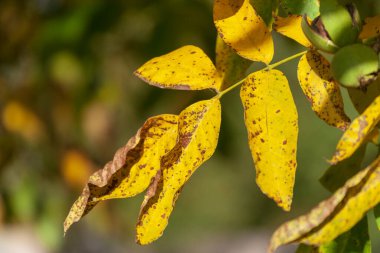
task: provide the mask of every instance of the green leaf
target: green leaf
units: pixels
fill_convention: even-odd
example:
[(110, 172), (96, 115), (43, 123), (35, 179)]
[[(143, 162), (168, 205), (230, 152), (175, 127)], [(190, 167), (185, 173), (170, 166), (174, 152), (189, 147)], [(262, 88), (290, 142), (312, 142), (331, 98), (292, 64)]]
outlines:
[(374, 214), (376, 222), (376, 224), (379, 231), (380, 229), (380, 204), (379, 204), (375, 206), (374, 209)]
[(300, 244), (298, 248), (297, 249), (296, 253), (319, 253), (318, 250), (318, 248), (314, 246), (304, 244)]
[(278, 7), (278, 1), (276, 0), (251, 0), (252, 5), (261, 18), (262, 18), (269, 28), (271, 27), (274, 20), (273, 17), (272, 12), (276, 12), (276, 10)]
[(218, 80), (221, 84), (217, 86), (221, 87), (220, 90), (222, 90), (226, 88), (237, 81), (245, 77), (246, 71), (252, 63), (252, 62), (246, 59), (241, 57), (233, 51), (234, 50), (230, 47), (218, 36), (216, 46), (216, 66), (219, 80)]
[(317, 0), (280, 0), (281, 5), (284, 10), (290, 14), (295, 14), (302, 15), (306, 14), (309, 18), (313, 19), (319, 15), (319, 1)]
[(321, 184), (327, 189), (331, 192), (335, 192), (339, 188), (344, 185), (345, 182), (354, 175), (361, 169), (363, 159), (364, 159), (366, 148), (367, 145), (363, 145), (349, 158), (335, 165), (330, 166), (328, 169), (320, 179)]
[(350, 253), (371, 253), (371, 242), (369, 236), (367, 216), (364, 216), (362, 220), (361, 220), (350, 230), (344, 233), (338, 237), (334, 240), (319, 247), (319, 253), (341, 253), (345, 252)]

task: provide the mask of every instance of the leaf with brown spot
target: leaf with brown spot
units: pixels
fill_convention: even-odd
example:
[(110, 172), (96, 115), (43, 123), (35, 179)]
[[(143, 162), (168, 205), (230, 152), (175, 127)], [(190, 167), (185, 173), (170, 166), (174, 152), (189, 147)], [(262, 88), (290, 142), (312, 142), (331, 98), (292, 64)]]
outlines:
[(220, 36), (226, 44), (232, 47), (240, 56), (253, 61), (260, 61), (269, 64), (273, 58), (274, 48), (272, 37), (269, 29), (261, 17), (256, 12), (248, 0), (214, 0), (214, 22)]
[(344, 105), (339, 86), (333, 79), (329, 62), (321, 55), (316, 51), (308, 51), (307, 54), (302, 56), (298, 65), (298, 79), (304, 93), (310, 102), (313, 110), (317, 115), (320, 118), (330, 125), (338, 128), (344, 130), (349, 126), (350, 120), (344, 111)]
[(335, 164), (349, 157), (359, 148), (361, 144), (368, 140), (368, 136), (369, 137), (376, 126), (380, 121), (380, 96), (378, 96), (368, 107), (362, 114), (355, 119), (353, 121), (349, 127), (344, 133), (337, 145), (335, 154), (330, 161), (330, 163)]
[(275, 21), (273, 26), (275, 31), (289, 38), (294, 40), (305, 47), (309, 47), (308, 48), (312, 46), (311, 42), (307, 39), (302, 30), (301, 26), (302, 16), (296, 15), (290, 15), (287, 17), (283, 17), (277, 16), (275, 17)]
[(245, 124), (248, 131), (249, 144), (256, 170), (256, 181), (261, 190), (285, 210), (290, 210), (292, 199), (295, 174), (297, 163), (296, 159), (298, 132), (298, 115), (287, 80), (283, 73), (278, 70), (270, 70), (266, 71), (259, 71), (249, 75), (242, 87), (240, 95), (243, 103), (245, 119)]
[(348, 180), (344, 186), (339, 189), (328, 199), (322, 202), (317, 206), (311, 210), (308, 214), (301, 216), (282, 225), (274, 232), (270, 243), (269, 252), (272, 253), (279, 247), (286, 244), (297, 242), (318, 246), (331, 241), (341, 234), (352, 228), (366, 213), (370, 209), (380, 202), (380, 155), (372, 164)]
[(152, 179), (160, 168), (160, 161), (163, 156), (175, 146), (178, 134), (178, 115), (165, 114), (149, 118), (138, 131), (136, 135), (130, 139), (126, 145), (117, 151), (112, 161), (106, 164), (104, 168), (91, 175), (88, 182), (81, 195), (73, 205), (64, 223), (64, 231), (66, 232), (72, 224), (78, 221), (91, 210), (98, 203), (103, 200), (114, 198), (124, 198), (131, 197), (145, 190), (149, 185)]
[(246, 71), (252, 63), (252, 62), (239, 56), (218, 36), (216, 46), (216, 66), (218, 74), (218, 80), (221, 84), (220, 86), (220, 90), (223, 90), (232, 84), (241, 79), (245, 77), (245, 73)]
[(198, 102), (186, 108), (179, 116), (179, 139), (175, 147), (166, 155), (162, 158), (161, 165), (161, 170), (150, 187), (142, 205), (138, 221), (136, 239), (139, 244), (148, 244), (160, 237), (168, 224), (169, 217), (174, 207), (177, 198), (180, 193), (182, 188), (196, 169), (212, 156), (217, 145), (220, 127), (221, 117), (221, 107), (218, 99), (212, 99)]
[(220, 88), (216, 82), (215, 78), (217, 74), (216, 68), (209, 58), (200, 48), (191, 45), (187, 46), (184, 46), (165, 55), (154, 58), (147, 62), (137, 70), (134, 72), (138, 77), (149, 84), (161, 88), (165, 88), (181, 90), (192, 90), (213, 89), (217, 91)]
[(367, 17), (364, 22), (364, 24), (361, 32), (359, 36), (360, 39), (367, 39), (375, 37), (380, 36), (380, 15), (372, 17)]

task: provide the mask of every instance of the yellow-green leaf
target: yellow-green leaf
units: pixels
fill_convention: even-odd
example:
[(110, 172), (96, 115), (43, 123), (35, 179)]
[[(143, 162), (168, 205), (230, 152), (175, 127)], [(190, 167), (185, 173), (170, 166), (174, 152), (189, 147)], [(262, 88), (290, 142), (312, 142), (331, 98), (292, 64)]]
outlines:
[(380, 95), (380, 78), (378, 78), (368, 86), (367, 86), (366, 90), (351, 88), (347, 88), (350, 98), (355, 108), (360, 114), (363, 113), (366, 108), (373, 102), (376, 97)]
[(339, 86), (333, 79), (329, 62), (321, 55), (316, 51), (309, 51), (306, 55), (302, 56), (298, 65), (298, 79), (304, 93), (310, 102), (313, 110), (317, 115), (320, 118), (330, 125), (345, 130), (350, 125), (350, 120), (344, 111), (343, 99), (341, 95)]
[(135, 74), (144, 81), (154, 86), (165, 88), (183, 90), (196, 90), (209, 89), (220, 90), (215, 80), (216, 73), (216, 69), (214, 65), (207, 55), (199, 48), (194, 46), (189, 45), (180, 48), (165, 55), (154, 58), (150, 60), (134, 72)]
[(104, 168), (94, 173), (89, 180), (81, 195), (73, 205), (64, 223), (64, 231), (66, 232), (72, 224), (78, 221), (91, 210), (100, 201), (112, 198), (125, 198), (133, 196), (145, 190), (149, 185), (152, 179), (160, 168), (160, 161), (163, 156), (175, 146), (178, 134), (178, 116), (167, 114), (156, 116), (148, 119), (133, 138), (130, 139), (126, 145), (117, 151), (112, 161), (106, 164)]
[(274, 50), (272, 37), (270, 31), (261, 17), (256, 12), (248, 0), (214, 0), (214, 22), (220, 36), (226, 43), (226, 44), (230, 46), (241, 56), (253, 61), (260, 61), (269, 64), (273, 58)]
[(252, 62), (246, 59), (241, 57), (238, 55), (218, 36), (216, 46), (216, 66), (219, 80), (217, 81), (221, 83), (220, 88), (221, 91), (237, 81), (245, 77), (245, 73), (247, 69), (248, 69)]
[(305, 47), (311, 47), (312, 45), (308, 39), (307, 39), (302, 30), (301, 26), (302, 16), (296, 15), (291, 15), (287, 17), (282, 18), (284, 17), (277, 16), (275, 17), (275, 21), (273, 26), (275, 31), (285, 36), (294, 40)]
[(361, 32), (359, 36), (360, 39), (366, 39), (378, 36), (380, 35), (380, 15), (372, 17), (370, 17), (366, 18)]
[(287, 80), (283, 73), (278, 70), (271, 70), (256, 72), (250, 75), (246, 80), (242, 87), (240, 95), (244, 107), (245, 117), (245, 122), (248, 133), (249, 144), (256, 170), (256, 181), (261, 190), (285, 210), (290, 210), (292, 199), (295, 174), (297, 163), (296, 159), (298, 131), (298, 115)]
[(366, 212), (377, 204), (380, 200), (380, 157), (378, 157), (371, 165), (354, 176), (341, 188), (336, 191), (330, 198), (322, 202), (307, 214), (299, 217), (284, 224), (277, 229), (273, 235), (270, 244), (269, 252), (274, 252), (279, 246), (295, 242), (299, 242), (311, 245), (320, 245), (331, 241), (341, 234), (349, 230), (364, 216)]
[(221, 119), (221, 109), (219, 99), (210, 99), (212, 100), (201, 101), (190, 106), (180, 113), (179, 118), (179, 139), (175, 147), (166, 155), (162, 158), (161, 169), (150, 187), (142, 205), (137, 226), (137, 235), (136, 239), (139, 244), (148, 244), (160, 237), (168, 224), (168, 220), (180, 191), (186, 182), (199, 166), (211, 157), (214, 152), (217, 145)]
[(330, 161), (333, 165), (351, 156), (360, 146), (364, 142), (368, 140), (368, 138), (374, 129), (376, 125), (380, 122), (380, 96), (378, 96), (368, 107), (364, 112), (353, 121), (349, 127), (344, 133), (337, 145), (335, 154)]

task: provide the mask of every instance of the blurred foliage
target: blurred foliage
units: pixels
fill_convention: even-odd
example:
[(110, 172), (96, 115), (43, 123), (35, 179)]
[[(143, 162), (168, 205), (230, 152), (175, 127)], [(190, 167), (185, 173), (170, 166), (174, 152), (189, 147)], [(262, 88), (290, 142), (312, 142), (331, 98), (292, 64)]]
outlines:
[[(3, 226), (14, 224), (31, 226), (48, 252), (106, 252), (127, 252), (111, 245), (122, 245), (131, 250), (137, 250), (133, 243), (133, 230), (141, 199), (109, 201), (86, 218), (88, 222), (77, 226), (64, 240), (62, 236), (62, 222), (71, 204), (83, 187), (88, 175), (112, 159), (113, 153), (131, 137), (147, 117), (161, 113), (177, 113), (192, 102), (211, 95), (211, 91), (192, 92), (161, 90), (144, 84), (132, 75), (133, 71), (147, 60), (188, 44), (199, 46), (213, 59), (216, 33), (212, 20), (212, 0), (165, 0), (157, 1), (141, 0), (115, 1), (87, 0), (1, 0), (0, 6), (0, 220)], [(221, 139), (216, 156), (198, 171), (183, 193), (164, 238), (148, 248), (146, 252), (170, 252), (212, 233), (228, 233), (261, 227), (271, 229), (280, 223), (305, 211), (328, 194), (318, 183), (318, 179), (329, 165), (324, 160), (331, 155), (340, 134), (316, 118), (297, 83), (294, 63), (281, 68), (287, 74), (293, 90), (300, 116), (299, 171), (297, 175), (293, 212), (285, 214), (261, 194), (255, 184), (253, 166), (246, 141), (246, 132), (242, 117), (235, 117), (243, 114), (238, 94), (234, 93), (223, 99), (224, 107)], [(275, 54), (275, 60), (302, 50), (295, 43), (282, 37), (275, 36), (276, 48), (283, 48)], [(369, 15), (380, 13), (380, 3), (368, 0), (361, 11)], [(348, 112), (355, 115), (352, 105), (346, 103)], [(252, 69), (258, 68), (260, 64), (254, 64)], [(370, 149), (369, 157), (376, 151)]]

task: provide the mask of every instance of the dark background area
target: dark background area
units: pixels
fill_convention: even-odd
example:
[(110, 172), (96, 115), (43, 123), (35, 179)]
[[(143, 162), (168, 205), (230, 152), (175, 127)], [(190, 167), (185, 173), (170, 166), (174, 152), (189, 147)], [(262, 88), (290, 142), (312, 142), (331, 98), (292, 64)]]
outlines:
[[(133, 75), (134, 70), (151, 58), (189, 44), (201, 47), (213, 60), (216, 34), (212, 19), (212, 0), (126, 0), (101, 1), (97, 0), (34, 0), (28, 1), (0, 0), (0, 252), (82, 252), (166, 252), (219, 252), (264, 252), (271, 234), (281, 223), (306, 212), (329, 194), (317, 181), (328, 167), (326, 159), (331, 157), (341, 132), (327, 125), (316, 117), (301, 90), (296, 79), (297, 59), (280, 67), (287, 75), (298, 108), (300, 131), (298, 153), (298, 167), (292, 212), (286, 214), (261, 193), (255, 183), (255, 175), (244, 126), (242, 108), (237, 89), (222, 98), (223, 118), (219, 147), (214, 156), (195, 173), (182, 192), (163, 237), (151, 245), (142, 247), (134, 244), (134, 228), (143, 194), (131, 199), (113, 200), (100, 204), (83, 220), (72, 227), (67, 236), (63, 237), (63, 221), (72, 204), (83, 188), (89, 175), (109, 161), (118, 147), (123, 146), (149, 116), (165, 113), (178, 113), (193, 102), (214, 96), (211, 91), (194, 92), (163, 90), (145, 84)], [(305, 49), (294, 42), (275, 34), (275, 62)], [(379, 1), (364, 1), (361, 11), (367, 15), (380, 13)], [(347, 112), (352, 118), (357, 115), (343, 90)], [(379, 239), (379, 234), (371, 221), (372, 236)], [(368, 148), (368, 159), (375, 157), (375, 148)], [(250, 71), (263, 67), (258, 63), (254, 63)], [(379, 243), (374, 242), (374, 252), (380, 248)], [(293, 252), (290, 246), (284, 252)]]

